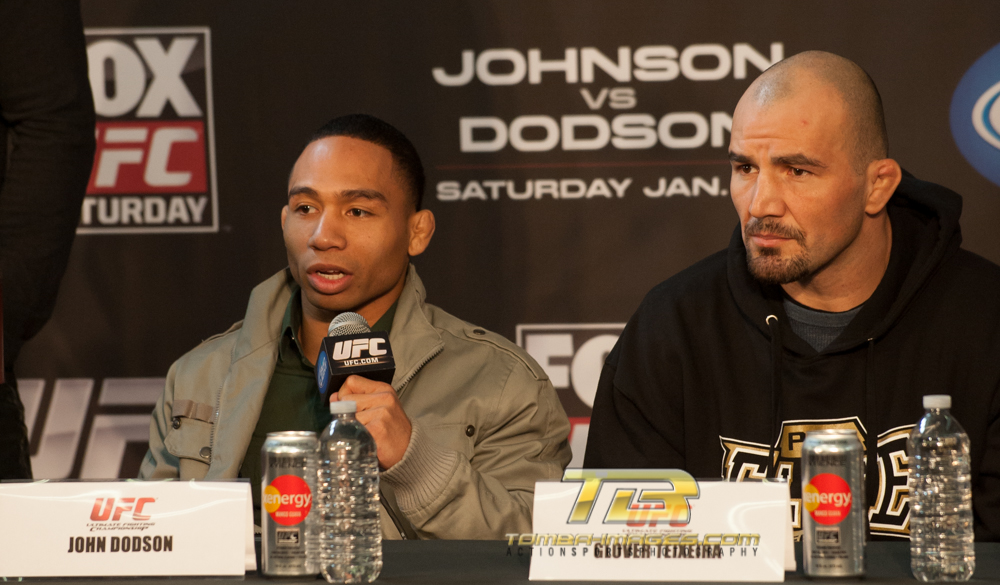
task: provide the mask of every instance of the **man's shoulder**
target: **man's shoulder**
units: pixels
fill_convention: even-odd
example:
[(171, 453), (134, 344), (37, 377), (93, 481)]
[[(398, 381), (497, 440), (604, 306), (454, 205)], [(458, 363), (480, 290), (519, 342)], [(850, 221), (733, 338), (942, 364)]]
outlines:
[(968, 310), (980, 312), (982, 317), (992, 314), (1000, 314), (1000, 297), (997, 293), (1000, 288), (1000, 266), (993, 262), (973, 252), (959, 248), (942, 267), (938, 274), (933, 278), (934, 286), (938, 290), (942, 300), (961, 300)]
[(652, 288), (645, 296), (638, 311), (660, 311), (674, 309), (681, 311), (696, 310), (700, 307), (711, 307), (724, 296), (728, 296), (727, 263), (728, 250), (721, 250), (709, 256), (668, 278)]
[(208, 337), (193, 348), (177, 359), (177, 366), (189, 366), (221, 357), (231, 358), (233, 349), (243, 326), (243, 320), (239, 320), (224, 331)]
[(232, 364), (234, 350), (243, 322), (239, 321), (223, 332), (209, 337), (181, 356), (172, 365), (169, 376), (174, 399), (191, 399), (201, 402), (212, 403), (211, 393), (218, 388)]
[(964, 248), (959, 248), (952, 260), (953, 270), (963, 278), (986, 285), (991, 284), (995, 285), (1000, 284), (1000, 265)]
[(279, 332), (275, 326), (276, 320), (288, 298), (286, 290), (288, 277), (285, 271), (281, 271), (256, 286), (251, 293), (245, 319), (238, 321), (225, 330), (209, 337), (177, 359), (173, 368), (176, 375), (201, 377), (213, 372), (224, 374), (236, 359), (272, 342)]
[(445, 345), (443, 352), (462, 355), (463, 359), (486, 363), (502, 364), (508, 368), (519, 368), (536, 380), (547, 380), (547, 375), (540, 366), (525, 350), (501, 335), (463, 320), (434, 305), (425, 304), (426, 313), (431, 324), (441, 335)]

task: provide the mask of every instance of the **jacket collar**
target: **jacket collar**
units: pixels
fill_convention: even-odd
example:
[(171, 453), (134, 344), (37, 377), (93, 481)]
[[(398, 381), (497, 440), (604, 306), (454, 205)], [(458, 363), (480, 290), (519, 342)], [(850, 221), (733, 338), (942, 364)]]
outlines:
[[(439, 332), (430, 322), (429, 310), (425, 304), (426, 292), (414, 266), (410, 264), (407, 271), (406, 281), (399, 299), (389, 339), (396, 365), (393, 386), (398, 392), (428, 362), (444, 348), (444, 342)], [(279, 342), (282, 333), (281, 327), (290, 298), (296, 286), (287, 267), (253, 289), (243, 324), (233, 351), (233, 361), (237, 361), (265, 345)]]
[(234, 346), (232, 357), (234, 362), (252, 353), (263, 346), (272, 343), (277, 343), (281, 335), (281, 327), (295, 284), (287, 267), (255, 287), (251, 293), (246, 312), (237, 340)]
[(444, 349), (444, 341), (438, 330), (430, 323), (430, 312), (425, 302), (426, 292), (414, 266), (409, 264), (405, 285), (399, 299), (395, 316), (390, 334), (390, 342), (396, 364), (396, 369), (392, 385), (400, 393), (409, 380), (413, 378), (419, 370)]

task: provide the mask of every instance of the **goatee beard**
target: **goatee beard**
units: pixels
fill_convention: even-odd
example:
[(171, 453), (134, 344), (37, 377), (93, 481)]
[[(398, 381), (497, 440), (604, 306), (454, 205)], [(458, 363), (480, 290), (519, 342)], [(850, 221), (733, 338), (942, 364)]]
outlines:
[[(800, 280), (810, 274), (808, 253), (804, 248), (804, 234), (799, 230), (786, 226), (771, 218), (758, 219), (751, 217), (744, 230), (744, 242), (747, 253), (747, 265), (749, 273), (757, 280), (765, 284), (786, 284)], [(756, 249), (751, 245), (751, 236), (767, 234), (792, 239), (797, 242), (803, 250), (798, 255), (790, 257), (782, 257), (779, 249), (767, 247)]]
[(810, 274), (807, 255), (805, 253), (789, 258), (782, 258), (777, 250), (768, 248), (758, 250), (756, 257), (748, 247), (747, 254), (747, 266), (750, 273), (757, 281), (766, 284), (786, 284), (800, 280), (806, 277)]

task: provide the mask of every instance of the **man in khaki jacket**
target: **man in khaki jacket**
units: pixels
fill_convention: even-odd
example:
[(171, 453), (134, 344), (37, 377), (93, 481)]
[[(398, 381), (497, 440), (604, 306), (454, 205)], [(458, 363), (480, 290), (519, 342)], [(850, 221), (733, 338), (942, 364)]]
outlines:
[(468, 324), (425, 302), (425, 289), (408, 259), (426, 250), (435, 228), (433, 213), (419, 208), (425, 176), (413, 145), (396, 129), (371, 116), (353, 115), (335, 119), (319, 130), (297, 160), (289, 180), (288, 203), (280, 215), (290, 266), (253, 289), (244, 320), (181, 357), (171, 368), (151, 421), (149, 450), (140, 471), (140, 478), (251, 478), (256, 508), (259, 512), (260, 468), (259, 451), (266, 433), (281, 430), (321, 430), (329, 420), (328, 407), (319, 394), (312, 368), (330, 320), (345, 310), (363, 315), (375, 331), (387, 331), (397, 364), (392, 385), (352, 376), (332, 398), (357, 401), (358, 417), (376, 439), (383, 491), (382, 525), (384, 538), (502, 539), (505, 534), (530, 532), (534, 482), (541, 479), (558, 479), (570, 458), (567, 418), (546, 375), (531, 357), (502, 337)]

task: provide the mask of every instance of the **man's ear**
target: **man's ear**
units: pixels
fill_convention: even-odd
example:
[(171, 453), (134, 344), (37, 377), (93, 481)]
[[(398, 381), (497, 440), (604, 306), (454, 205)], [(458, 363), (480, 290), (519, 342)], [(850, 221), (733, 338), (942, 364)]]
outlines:
[(865, 177), (867, 190), (865, 210), (866, 214), (874, 216), (882, 212), (901, 181), (902, 173), (900, 165), (894, 159), (882, 159), (871, 162), (868, 166)]
[(411, 257), (419, 255), (427, 248), (434, 233), (436, 226), (434, 215), (430, 210), (425, 209), (416, 212), (411, 215), (408, 221), (409, 238), (408, 247), (408, 253)]
[(282, 230), (284, 230), (286, 220), (288, 211), (288, 207), (287, 205), (282, 208), (280, 217), (281, 225)]

